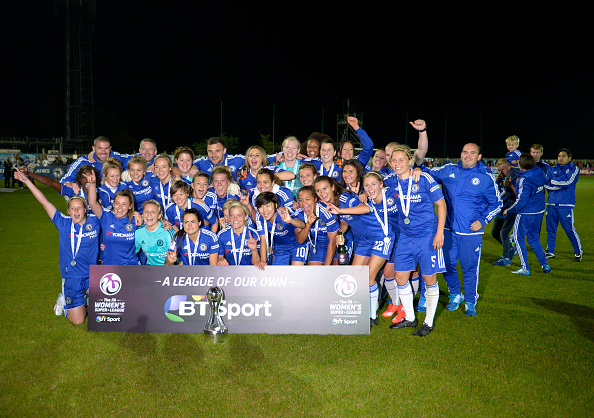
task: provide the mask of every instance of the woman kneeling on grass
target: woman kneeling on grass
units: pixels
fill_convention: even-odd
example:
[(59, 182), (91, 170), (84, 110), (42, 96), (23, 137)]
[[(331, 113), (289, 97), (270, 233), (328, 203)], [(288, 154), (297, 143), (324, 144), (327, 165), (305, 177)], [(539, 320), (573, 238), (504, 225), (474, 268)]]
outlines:
[(59, 235), (60, 269), (62, 280), (62, 293), (58, 297), (54, 313), (59, 314), (63, 308), (67, 318), (74, 324), (82, 324), (86, 318), (85, 298), (88, 294), (90, 265), (97, 264), (99, 249), (99, 239), (100, 223), (98, 218), (93, 215), (87, 215), (87, 202), (80, 196), (72, 196), (68, 201), (68, 216), (63, 215), (29, 179), (19, 169), (15, 173), (16, 179), (26, 184), (35, 197), (44, 208), (52, 221), (57, 227)]

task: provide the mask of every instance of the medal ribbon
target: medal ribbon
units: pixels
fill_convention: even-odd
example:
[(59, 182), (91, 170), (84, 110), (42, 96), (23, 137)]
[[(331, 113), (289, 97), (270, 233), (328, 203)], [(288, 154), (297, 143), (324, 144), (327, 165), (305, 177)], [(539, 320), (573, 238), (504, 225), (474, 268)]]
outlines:
[(408, 182), (408, 188), (406, 198), (406, 204), (405, 206), (403, 192), (400, 183), (400, 181), (397, 181), (398, 185), (399, 197), (399, 199), (401, 203), (402, 211), (406, 219), (407, 218), (410, 211), (410, 198), (412, 182), (412, 179), (409, 175)]

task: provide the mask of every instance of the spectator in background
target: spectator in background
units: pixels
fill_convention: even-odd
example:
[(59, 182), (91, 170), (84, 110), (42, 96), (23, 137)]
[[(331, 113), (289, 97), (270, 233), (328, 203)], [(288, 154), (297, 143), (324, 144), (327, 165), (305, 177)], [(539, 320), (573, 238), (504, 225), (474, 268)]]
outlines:
[(12, 166), (12, 162), (11, 162), (9, 157), (7, 156), (6, 155), (4, 162), (4, 180), (5, 188), (10, 188), (10, 182), (13, 176)]

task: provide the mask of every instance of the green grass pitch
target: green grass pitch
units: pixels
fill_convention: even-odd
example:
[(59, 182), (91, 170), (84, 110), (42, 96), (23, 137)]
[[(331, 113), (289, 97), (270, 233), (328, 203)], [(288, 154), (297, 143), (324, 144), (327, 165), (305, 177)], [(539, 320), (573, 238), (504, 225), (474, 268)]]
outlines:
[[(532, 252), (528, 251), (533, 273), (529, 278), (510, 274), (520, 266), (517, 257), (511, 267), (495, 267), (490, 264), (500, 256), (501, 248), (487, 231), (485, 235), (480, 275), (478, 317), (467, 318), (462, 310), (446, 312), (447, 292), (443, 278), (439, 276), (441, 295), (433, 333), (425, 338), (412, 337), (413, 329), (389, 330), (390, 319), (382, 318), (368, 336), (231, 334), (223, 345), (205, 342), (203, 335), (112, 333), (87, 332), (87, 325), (73, 326), (63, 317), (57, 317), (51, 312), (60, 286), (56, 229), (28, 190), (0, 194), (0, 336), (0, 416), (212, 416), (216, 414), (258, 416), (384, 416), (407, 415), (446, 416), (592, 416), (594, 408), (594, 291), (594, 235), (594, 178), (581, 178), (577, 187), (576, 225), (585, 253), (583, 263), (573, 263), (573, 251), (565, 234), (560, 229), (555, 259), (551, 260), (552, 274), (543, 275)], [(65, 213), (65, 201), (49, 188), (41, 189)]]

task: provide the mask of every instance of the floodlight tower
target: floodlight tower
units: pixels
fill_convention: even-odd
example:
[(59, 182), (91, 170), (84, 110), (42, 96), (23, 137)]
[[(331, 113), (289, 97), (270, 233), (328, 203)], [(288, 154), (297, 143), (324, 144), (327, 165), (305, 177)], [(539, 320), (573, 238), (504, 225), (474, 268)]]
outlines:
[(362, 149), (362, 144), (358, 136), (348, 123), (347, 120), (347, 116), (352, 116), (357, 117), (359, 126), (363, 126), (363, 112), (351, 103), (350, 99), (342, 101), (342, 114), (337, 115), (337, 130), (336, 141), (339, 145), (345, 142), (351, 142), (356, 149)]
[(89, 143), (94, 139), (94, 115), (92, 69), (91, 36), (94, 28), (92, 22), (96, 15), (96, 0), (56, 0), (56, 12), (64, 17), (65, 27), (65, 135), (65, 143), (73, 143), (78, 152), (89, 150)]

